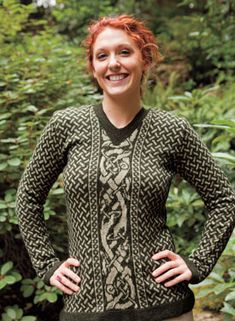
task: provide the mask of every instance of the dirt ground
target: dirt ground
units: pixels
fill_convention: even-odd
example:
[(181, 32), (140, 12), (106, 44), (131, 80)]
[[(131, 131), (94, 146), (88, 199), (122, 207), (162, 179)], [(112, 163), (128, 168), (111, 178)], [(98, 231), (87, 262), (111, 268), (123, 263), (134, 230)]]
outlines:
[(197, 321), (223, 321), (223, 316), (219, 313), (214, 313), (205, 311), (201, 311), (199, 312), (194, 312), (194, 320)]

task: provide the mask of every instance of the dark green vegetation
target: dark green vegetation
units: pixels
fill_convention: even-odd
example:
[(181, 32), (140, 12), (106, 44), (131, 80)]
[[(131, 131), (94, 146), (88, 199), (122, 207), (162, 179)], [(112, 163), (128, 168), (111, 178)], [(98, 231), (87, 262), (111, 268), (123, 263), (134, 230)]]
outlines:
[[(37, 8), (28, 1), (0, 0), (0, 178), (0, 313), (4, 321), (16, 320), (27, 321), (40, 320), (53, 320), (51, 315), (56, 315), (61, 307), (61, 294), (54, 288), (45, 286), (35, 275), (20, 236), (15, 213), (15, 196), (20, 177), (35, 146), (36, 140), (53, 111), (70, 106), (92, 103), (100, 100), (100, 95), (93, 86), (85, 70), (84, 51), (81, 47), (81, 41), (86, 33), (87, 24), (89, 20), (105, 14), (126, 12), (145, 19), (148, 25), (158, 37), (165, 60), (159, 68), (157, 74), (150, 79), (144, 102), (146, 106), (154, 106), (165, 109), (186, 117), (201, 135), (204, 141), (217, 158), (230, 180), (234, 185), (235, 151), (235, 103), (235, 45), (234, 41), (235, 27), (235, 4), (233, 0), (181, 1), (163, 1), (111, 0), (99, 1), (71, 0), (57, 1), (57, 6), (52, 8)], [(201, 200), (193, 189), (177, 177), (170, 192), (168, 204), (169, 225), (176, 236), (177, 247), (180, 253), (189, 254), (197, 244), (206, 214)], [(235, 234), (229, 244), (210, 277), (194, 290), (199, 297), (203, 297), (203, 306), (223, 311), (226, 320), (231, 320), (235, 315)], [(63, 183), (60, 176), (52, 189), (45, 205), (45, 215), (55, 248), (61, 258), (66, 257), (66, 218), (63, 197)]]

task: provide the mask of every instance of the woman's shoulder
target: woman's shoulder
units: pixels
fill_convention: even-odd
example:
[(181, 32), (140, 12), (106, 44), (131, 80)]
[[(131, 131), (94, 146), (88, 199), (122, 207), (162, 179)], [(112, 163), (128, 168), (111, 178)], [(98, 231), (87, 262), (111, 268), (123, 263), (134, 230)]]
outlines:
[(51, 119), (52, 122), (55, 122), (65, 126), (68, 126), (75, 121), (76, 123), (79, 122), (85, 122), (83, 121), (89, 118), (90, 108), (93, 105), (82, 105), (80, 106), (71, 106), (58, 110), (54, 111), (52, 116)]
[(188, 126), (188, 122), (183, 116), (179, 115), (174, 111), (167, 111), (163, 109), (156, 107), (148, 107), (148, 109), (150, 109), (153, 122), (153, 124), (157, 124), (166, 127), (170, 126), (171, 127), (179, 127), (183, 128)]
[(57, 110), (52, 114), (59, 118), (61, 117), (70, 118), (78, 117), (84, 115), (88, 115), (90, 111), (90, 107), (93, 105), (83, 105), (79, 106), (71, 106), (58, 110)]

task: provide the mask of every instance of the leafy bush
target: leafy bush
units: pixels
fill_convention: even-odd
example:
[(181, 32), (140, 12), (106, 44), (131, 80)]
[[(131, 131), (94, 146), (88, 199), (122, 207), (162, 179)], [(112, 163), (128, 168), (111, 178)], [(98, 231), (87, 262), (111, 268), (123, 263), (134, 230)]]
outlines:
[(173, 41), (168, 38), (170, 42), (169, 50), (177, 51), (181, 55), (181, 59), (186, 59), (192, 68), (189, 72), (189, 79), (191, 78), (196, 85), (203, 84), (213, 83), (220, 74), (225, 79), (231, 79), (234, 75), (235, 48), (232, 44), (233, 36), (235, 32), (235, 5), (234, 1), (222, 1), (218, 4), (218, 0), (208, 0), (202, 2), (185, 0), (179, 5), (188, 7), (191, 12), (191, 15), (178, 15), (172, 19), (168, 19), (166, 23), (166, 28), (171, 37), (173, 37)]
[(234, 262), (235, 240), (235, 234), (234, 232), (226, 248), (218, 262), (213, 271), (208, 278), (199, 285), (192, 288), (198, 289), (197, 296), (201, 303), (202, 307), (208, 307), (222, 311), (224, 313), (226, 321), (230, 321), (234, 320), (235, 314), (235, 266)]
[(21, 275), (17, 272), (13, 270), (13, 263), (12, 261), (8, 261), (3, 264), (0, 269), (0, 290), (7, 286), (15, 283), (21, 280), (22, 279)]
[(79, 41), (79, 39), (83, 39), (87, 31), (87, 26), (90, 20), (99, 18), (101, 16), (118, 13), (119, 12), (118, 8), (114, 6), (111, 0), (96, 1), (86, 0), (82, 0), (78, 1), (74, 0), (57, 0), (57, 6), (55, 6), (51, 12), (52, 17), (57, 21), (57, 27), (59, 32), (67, 35), (71, 39), (75, 42)]
[(34, 299), (33, 300), (34, 304), (45, 301), (48, 301), (52, 303), (56, 302), (58, 298), (58, 295), (61, 295), (62, 293), (61, 291), (54, 287), (48, 286), (46, 286), (42, 280), (37, 277), (36, 277), (32, 279), (24, 279), (22, 282), (21, 288), (20, 289), (22, 293), (24, 298), (30, 297), (30, 296), (34, 295)]
[(4, 311), (5, 311), (2, 315), (2, 321), (36, 321), (36, 317), (34, 316), (23, 316), (23, 310), (21, 309), (16, 305), (12, 306), (7, 306)]
[[(93, 103), (100, 99), (100, 95), (92, 85), (85, 69), (84, 53), (80, 46), (80, 41), (86, 31), (84, 26), (90, 18), (113, 12), (136, 11), (140, 16), (146, 6), (151, 14), (152, 0), (145, 3), (114, 1), (97, 2), (73, 1), (57, 1), (58, 6), (50, 10), (38, 9), (31, 4), (27, 6), (16, 0), (5, 0), (0, 2), (0, 26), (1, 30), (0, 41), (1, 52), (0, 61), (0, 186), (0, 255), (1, 259), (0, 274), (0, 289), (1, 293), (0, 312), (4, 321), (14, 320), (33, 321), (37, 317), (37, 321), (56, 318), (61, 302), (61, 293), (53, 287), (45, 286), (40, 279), (36, 277), (20, 235), (15, 214), (15, 196), (20, 177), (33, 151), (42, 129), (54, 111), (65, 107)], [(229, 82), (229, 69), (232, 63), (233, 51), (228, 45), (230, 37), (233, 32), (232, 17), (228, 18), (227, 23), (217, 36), (216, 18), (220, 29), (220, 21), (224, 14), (208, 7), (216, 1), (206, 1), (207, 9), (201, 25), (200, 22), (201, 12), (205, 9), (204, 5), (197, 7), (199, 2), (189, 1), (195, 3), (195, 12), (183, 11), (190, 3), (184, 0), (184, 6), (178, 8), (174, 2), (172, 6), (165, 6), (164, 14), (158, 14), (159, 20), (155, 18), (153, 10), (150, 21), (153, 26), (161, 27), (161, 40), (171, 56), (167, 59), (170, 72), (166, 73), (166, 65), (163, 66), (163, 76), (152, 89), (146, 92), (145, 104), (165, 109), (186, 117), (191, 123), (200, 125), (197, 129), (212, 152), (221, 159), (221, 165), (234, 183), (234, 172), (230, 163), (234, 156), (234, 132), (229, 121), (234, 117), (232, 108), (235, 98), (235, 85)], [(185, 248), (185, 240), (188, 240), (188, 253), (194, 248), (204, 221), (203, 204), (194, 190), (183, 182), (176, 179), (175, 183), (170, 192), (168, 206), (169, 218), (168, 222), (176, 237), (177, 246), (180, 252)], [(66, 239), (66, 222), (62, 177), (59, 178), (52, 188), (44, 208), (44, 215), (57, 253), (62, 259), (67, 256)], [(223, 255), (214, 273), (222, 266), (224, 272), (223, 279), (227, 282), (234, 282), (233, 276), (234, 263), (231, 261), (231, 270), (226, 267), (227, 254)], [(225, 300), (223, 311), (228, 311), (228, 304), (233, 308), (234, 289), (229, 286), (221, 294), (221, 302)], [(216, 74), (220, 77), (209, 87), (192, 89), (194, 84), (207, 82), (209, 76), (214, 82)], [(198, 64), (207, 68), (204, 74), (198, 66), (193, 55), (198, 47), (203, 54), (198, 59)], [(226, 46), (215, 47), (223, 37), (229, 37)], [(185, 16), (181, 21), (172, 15), (173, 11)], [(204, 38), (202, 26), (210, 23), (207, 28), (208, 36)], [(182, 69), (173, 65), (180, 56)], [(212, 34), (214, 43), (205, 42)], [(199, 35), (188, 34), (199, 30)], [(185, 83), (181, 82), (183, 69)], [(216, 284), (214, 280), (210, 292)], [(188, 228), (192, 231), (189, 237)], [(218, 124), (217, 120), (224, 121)]]

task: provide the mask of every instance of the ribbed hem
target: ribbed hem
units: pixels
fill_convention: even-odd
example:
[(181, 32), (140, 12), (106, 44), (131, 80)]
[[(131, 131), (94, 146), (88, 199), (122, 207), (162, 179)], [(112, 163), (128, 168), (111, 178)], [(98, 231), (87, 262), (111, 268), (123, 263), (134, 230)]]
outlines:
[(144, 309), (138, 309), (116, 310), (109, 310), (104, 312), (94, 313), (70, 313), (63, 310), (61, 312), (59, 321), (162, 321), (162, 320), (179, 316), (192, 310), (195, 302), (194, 295), (190, 289), (190, 295), (186, 298), (181, 301), (173, 302), (166, 304)]
[(58, 261), (56, 262), (55, 262), (53, 266), (47, 271), (43, 279), (43, 281), (46, 285), (50, 285), (50, 278), (56, 270), (64, 261)]
[(186, 256), (181, 255), (181, 256), (184, 260), (186, 264), (192, 273), (192, 277), (190, 281), (188, 282), (191, 284), (196, 284), (200, 282), (201, 282), (200, 276), (196, 266), (190, 259)]

